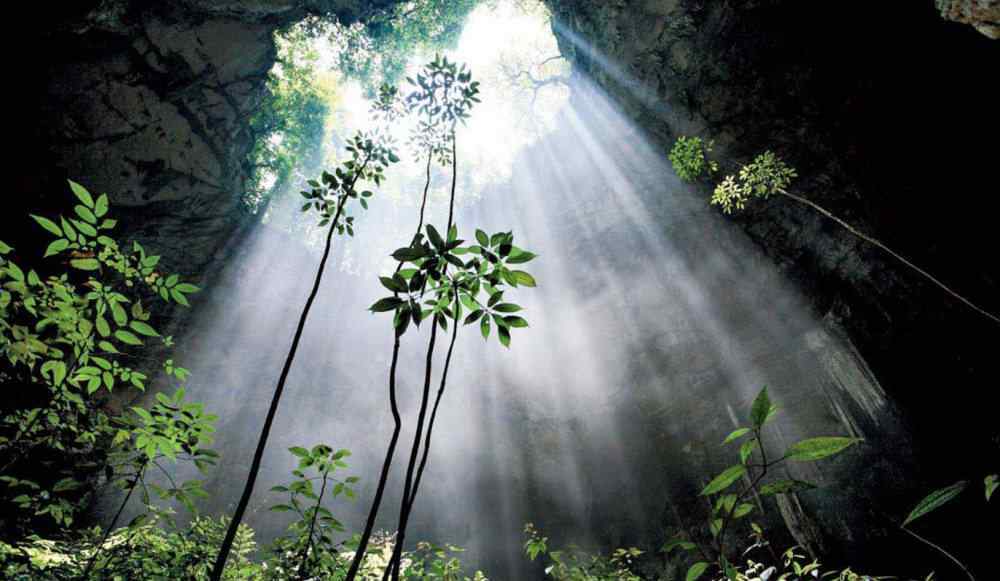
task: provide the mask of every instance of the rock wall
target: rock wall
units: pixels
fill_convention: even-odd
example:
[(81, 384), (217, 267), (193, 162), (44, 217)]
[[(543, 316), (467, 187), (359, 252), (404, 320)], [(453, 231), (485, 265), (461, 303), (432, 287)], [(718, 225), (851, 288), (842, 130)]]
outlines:
[(13, 106), (14, 133), (22, 142), (14, 153), (15, 203), (34, 210), (49, 203), (56, 207), (66, 198), (65, 177), (74, 179), (97, 191), (107, 191), (115, 206), (133, 217), (123, 221), (126, 233), (164, 254), (168, 267), (199, 276), (225, 253), (246, 217), (239, 204), (249, 172), (245, 159), (255, 139), (247, 122), (265, 95), (265, 79), (275, 60), (274, 31), (309, 14), (328, 14), (349, 22), (393, 1), (361, 2), (354, 0), (266, 0), (219, 2), (200, 0), (175, 0), (151, 3), (127, 0), (94, 0), (55, 10), (47, 6), (19, 6), (15, 20), (40, 24), (14, 32), (8, 54), (29, 51), (25, 58), (15, 60), (13, 77), (23, 80)]
[[(943, 20), (931, 2), (840, 2), (657, 0), (548, 0), (562, 52), (573, 61), (579, 74), (595, 80), (666, 151), (678, 134), (715, 138), (724, 166), (731, 168), (765, 149), (773, 149), (795, 165), (801, 176), (796, 190), (876, 236), (992, 312), (1000, 312), (1000, 264), (993, 255), (992, 221), (999, 204), (986, 190), (995, 187), (996, 152), (987, 142), (1000, 131), (1000, 91), (990, 79), (1000, 60), (1000, 45), (967, 27)], [(816, 316), (826, 321), (831, 334), (847, 336), (904, 417), (905, 430), (916, 435), (909, 453), (920, 467), (905, 477), (924, 491), (963, 478), (978, 481), (996, 465), (998, 438), (986, 387), (995, 383), (990, 347), (1000, 332), (999, 326), (964, 307), (901, 265), (809, 209), (773, 199), (734, 219), (809, 299)], [(937, 2), (947, 19), (986, 22), (991, 2)], [(712, 187), (704, 185), (706, 205)]]

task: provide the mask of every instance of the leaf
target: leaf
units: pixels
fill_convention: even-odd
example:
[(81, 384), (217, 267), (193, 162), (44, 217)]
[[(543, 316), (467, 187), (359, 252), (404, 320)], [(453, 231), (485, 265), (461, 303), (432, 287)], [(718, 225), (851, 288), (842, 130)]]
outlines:
[(514, 278), (517, 282), (517, 284), (528, 287), (536, 287), (536, 282), (533, 276), (528, 273), (523, 271), (518, 271), (516, 270), (511, 273)]
[(747, 473), (746, 467), (742, 465), (734, 465), (725, 470), (717, 476), (701, 491), (700, 495), (705, 496), (719, 492), (729, 487)]
[(88, 271), (92, 271), (100, 269), (100, 262), (96, 259), (91, 258), (89, 259), (75, 259), (70, 261), (71, 266), (78, 269)]
[(481, 328), (481, 333), (485, 341), (489, 337), (491, 328), (490, 321), (489, 317), (483, 317), (480, 324)]
[(741, 445), (740, 449), (740, 453), (741, 463), (746, 464), (750, 458), (752, 454), (753, 450), (757, 445), (758, 441), (755, 437), (751, 439), (746, 441)]
[(170, 296), (179, 304), (186, 306), (191, 306), (188, 300), (184, 294), (180, 292), (175, 288), (170, 289)]
[(485, 232), (477, 228), (475, 235), (476, 239), (480, 246), (484, 247), (488, 247), (490, 244), (489, 238)]
[(537, 255), (531, 252), (515, 249), (511, 253), (507, 260), (507, 264), (519, 264), (526, 263), (537, 257)]
[(729, 443), (745, 435), (751, 431), (749, 428), (739, 428), (728, 435), (722, 443), (724, 445)]
[(75, 213), (86, 222), (90, 224), (96, 225), (98, 221), (97, 217), (94, 214), (91, 209), (81, 205), (76, 205), (74, 208)]
[(763, 486), (758, 490), (762, 496), (766, 496), (799, 492), (814, 489), (817, 487), (808, 482), (791, 479), (777, 481)]
[(94, 208), (95, 203), (89, 192), (81, 185), (71, 180), (68, 180), (71, 189), (76, 196), (83, 204), (89, 208)]
[(122, 330), (117, 330), (114, 334), (117, 339), (126, 344), (136, 346), (144, 344), (137, 336), (130, 332)]
[(181, 293), (188, 294), (199, 292), (200, 288), (197, 286), (189, 283), (183, 283), (176, 285), (174, 289)]
[(135, 331), (142, 335), (153, 337), (159, 336), (159, 334), (156, 330), (146, 323), (137, 320), (133, 320), (129, 326)]
[(369, 309), (373, 312), (386, 312), (394, 310), (405, 302), (397, 297), (387, 297), (382, 299), (381, 299), (372, 305)]
[(304, 448), (296, 446), (289, 448), (289, 452), (298, 457), (302, 458), (306, 458), (310, 457), (310, 451)]
[(701, 561), (703, 562), (698, 562), (691, 566), (688, 571), (685, 578), (686, 581), (694, 581), (700, 578), (708, 568), (709, 563)]
[(440, 251), (444, 250), (445, 242), (436, 229), (431, 225), (427, 225), (426, 229), (430, 240), (436, 249)]
[(8, 245), (2, 241), (0, 241), (0, 255), (3, 255), (8, 254), (13, 251), (13, 248)]
[(767, 387), (764, 387), (759, 393), (752, 404), (750, 418), (754, 428), (759, 429), (766, 423), (776, 410), (770, 400)]
[(799, 441), (788, 449), (785, 454), (786, 459), (799, 461), (813, 461), (828, 457), (839, 453), (862, 440), (856, 438), (840, 437), (820, 437)]
[(997, 488), (1000, 483), (1000, 475), (994, 474), (986, 476), (984, 480), (985, 492), (986, 501), (990, 501), (993, 494)]
[(31, 217), (40, 225), (46, 230), (56, 236), (63, 237), (63, 232), (57, 224), (50, 220), (46, 218), (32, 214)]
[(99, 218), (103, 217), (107, 213), (109, 206), (109, 202), (107, 194), (102, 194), (98, 199), (95, 206), (94, 211), (95, 215)]
[(910, 513), (902, 524), (904, 527), (915, 520), (939, 508), (954, 499), (963, 492), (967, 485), (967, 481), (959, 481), (953, 485), (934, 491), (921, 500), (917, 505)]
[(69, 241), (61, 238), (56, 240), (49, 244), (45, 253), (43, 257), (49, 257), (57, 254), (61, 252), (69, 247)]
[(529, 326), (527, 321), (523, 318), (518, 316), (507, 316), (502, 319), (506, 326), (513, 328), (525, 328)]
[(498, 324), (497, 327), (498, 337), (501, 344), (505, 347), (509, 348), (511, 339), (510, 332), (508, 328), (504, 326)]

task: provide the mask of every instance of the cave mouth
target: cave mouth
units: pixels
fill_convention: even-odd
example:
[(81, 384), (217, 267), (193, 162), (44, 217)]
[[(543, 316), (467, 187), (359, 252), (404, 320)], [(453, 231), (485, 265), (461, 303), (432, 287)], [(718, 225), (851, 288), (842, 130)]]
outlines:
[[(498, 344), (499, 320), (461, 332), (429, 459), (427, 482), (413, 513), (409, 537), (466, 547), (465, 563), (503, 579), (537, 577), (543, 565), (523, 558), (523, 528), (531, 522), (561, 546), (601, 548), (661, 544), (665, 525), (675, 535), (698, 516), (696, 503), (682, 503), (666, 518), (664, 493), (684, 495), (723, 460), (714, 443), (731, 431), (763, 385), (785, 408), (773, 446), (820, 432), (877, 438), (867, 427), (889, 415), (884, 395), (848, 342), (826, 332), (777, 270), (763, 264), (758, 249), (707, 205), (704, 192), (675, 178), (665, 151), (599, 85), (570, 75), (544, 13), (524, 13), (521, 2), (476, 8), (447, 57), (468, 64), (482, 83), (482, 100), (457, 132), (458, 168), (455, 217), (460, 238), (472, 240), (477, 227), (489, 233), (514, 232), (516, 244), (539, 256), (524, 268), (538, 281), (538, 289), (512, 288), (505, 296), (522, 308), (530, 328), (513, 330), (510, 350)], [(312, 127), (314, 140), (284, 175), (260, 180), (268, 189), (256, 228), (244, 234), (237, 254), (226, 257), (195, 321), (178, 340), (177, 358), (192, 371), (187, 394), (220, 416), (215, 445), (228, 460), (208, 475), (206, 512), (219, 515), (235, 504), (272, 389), (322, 251), (326, 228), (300, 206), (312, 179), (351, 158), (345, 147), (354, 131), (369, 131), (375, 83), (352, 80), (336, 72), (340, 57), (329, 36), (292, 28), (278, 36), (279, 63), (271, 73), (271, 86), (311, 79), (327, 88)], [(366, 212), (352, 212), (354, 235), (337, 239), (273, 428), (245, 521), (264, 543), (286, 533), (287, 515), (266, 511), (284, 496), (275, 490), (299, 461), (286, 450), (323, 444), (352, 450), (348, 473), (360, 477), (357, 503), (336, 503), (336, 516), (356, 531), (364, 520), (393, 425), (386, 407), (385, 373), (392, 366), (390, 320), (368, 311), (397, 267), (391, 255), (406, 243), (417, 213), (440, 230), (450, 214), (451, 167), (432, 167), (426, 213), (421, 208), (426, 158), (412, 153), (410, 128), (400, 122), (390, 128), (404, 160), (392, 166)], [(427, 324), (407, 332), (398, 360), (402, 442), (411, 441), (418, 412)], [(391, 472), (377, 529), (391, 531), (404, 486), (402, 469)], [(575, 37), (574, 46), (623, 80), (623, 71)], [(278, 157), (298, 137), (278, 134), (263, 141)], [(406, 55), (403, 76), (411, 76), (433, 55)], [(172, 475), (177, 481), (196, 475), (190, 470)], [(240, 386), (238, 396), (221, 386)]]
[[(463, 564), (500, 580), (548, 576), (543, 560), (525, 557), (525, 526), (549, 539), (549, 548), (580, 547), (585, 561), (618, 548), (642, 547), (622, 556), (640, 577), (684, 576), (693, 558), (656, 551), (672, 538), (712, 542), (718, 526), (708, 517), (731, 501), (707, 502), (705, 490), (754, 447), (724, 445), (769, 401), (778, 408), (756, 445), (778, 452), (805, 438), (828, 435), (851, 444), (846, 453), (818, 463), (789, 463), (778, 476), (820, 484), (820, 489), (753, 500), (773, 547), (800, 546), (826, 563), (915, 576), (945, 566), (932, 551), (915, 555), (899, 523), (922, 495), (961, 476), (970, 489), (928, 531), (957, 531), (948, 544), (983, 562), (989, 536), (959, 520), (993, 486), (997, 437), (981, 389), (945, 398), (938, 385), (979, 385), (992, 379), (991, 336), (973, 312), (818, 215), (771, 198), (752, 212), (726, 217), (712, 203), (714, 183), (681, 180), (684, 162), (719, 161), (720, 176), (771, 147), (801, 172), (805, 193), (889, 242), (957, 288), (988, 298), (996, 287), (989, 230), (995, 198), (941, 204), (941, 191), (981, 192), (990, 185), (991, 147), (967, 146), (997, 122), (979, 64), (988, 39), (965, 26), (943, 24), (930, 3), (898, 20), (896, 7), (881, 7), (854, 29), (859, 11), (830, 4), (831, 32), (802, 26), (809, 10), (781, 3), (642, 2), (633, 4), (511, 0), (428, 0), (401, 4), (400, 15), (419, 5), (460, 6), (460, 19), (414, 20), (450, 42), (412, 55), (387, 21), (339, 28), (305, 14), (340, 2), (170, 0), (150, 8), (132, 0), (101, 0), (59, 15), (37, 36), (58, 53), (39, 66), (24, 58), (12, 64), (27, 80), (12, 133), (27, 136), (8, 216), (65, 212), (66, 176), (92, 185), (93, 199), (71, 212), (83, 221), (101, 190), (109, 192), (122, 237), (163, 255), (162, 271), (189, 273), (201, 287), (188, 310), (165, 307), (150, 319), (176, 342), (165, 370), (144, 394), (121, 390), (97, 403), (94, 418), (134, 396), (148, 408), (174, 392), (177, 362), (188, 369), (187, 396), (218, 416), (214, 445), (223, 458), (205, 477), (190, 465), (159, 465), (148, 483), (163, 486), (198, 478), (210, 494), (198, 507), (213, 518), (233, 514), (260, 429), (317, 269), (326, 276), (318, 290), (243, 522), (253, 527), (260, 548), (289, 532), (289, 509), (274, 511), (304, 452), (321, 443), (354, 451), (338, 474), (358, 477), (353, 503), (341, 495), (328, 506), (351, 533), (363, 526), (393, 424), (387, 401), (387, 373), (397, 367), (403, 434), (375, 530), (394, 531), (404, 486), (405, 458), (422, 402), (424, 350), (434, 319), (409, 323), (397, 362), (392, 353), (395, 318), (373, 306), (400, 293), (395, 254), (409, 245), (417, 215), (447, 236), (453, 182), (458, 237), (526, 258), (498, 303), (518, 303), (505, 310), (461, 326), (423, 487), (410, 520), (407, 547), (423, 541), (464, 546)], [(430, 164), (427, 207), (422, 204), (425, 167), (411, 145), (413, 129), (402, 121), (387, 129), (400, 155), (364, 206), (350, 208), (351, 228), (325, 247), (323, 221), (301, 199), (353, 156), (346, 146), (355, 131), (373, 131), (370, 114), (383, 72), (402, 84), (438, 52), (471, 65), (484, 97), (458, 132), (458, 179), (446, 164)], [(19, 260), (62, 226), (28, 220), (0, 231), (0, 261)], [(147, 508), (134, 496), (123, 513), (110, 476), (97, 475), (101, 495), (93, 521), (123, 523)], [(66, 453), (30, 457), (29, 476), (60, 469)], [(159, 374), (163, 351), (126, 353)], [(61, 259), (52, 268), (93, 265), (89, 250)], [(0, 267), (5, 310), (18, 270)], [(41, 546), (61, 559), (79, 550), (61, 541)], [(439, 339), (432, 376), (438, 377), (447, 357)], [(672, 158), (682, 143), (702, 157)], [(183, 530), (190, 513), (170, 500)], [(3, 402), (12, 407), (36, 404), (21, 396)], [(842, 46), (843, 29), (857, 38)]]

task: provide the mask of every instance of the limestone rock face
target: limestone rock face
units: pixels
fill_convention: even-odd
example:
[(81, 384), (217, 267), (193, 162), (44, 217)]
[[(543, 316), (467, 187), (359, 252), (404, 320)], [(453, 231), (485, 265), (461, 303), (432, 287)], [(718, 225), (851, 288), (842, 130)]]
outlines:
[(163, 254), (168, 267), (201, 277), (238, 237), (241, 225), (248, 220), (239, 203), (250, 172), (246, 159), (254, 140), (248, 121), (265, 96), (267, 75), (275, 60), (273, 32), (310, 14), (332, 15), (348, 23), (394, 1), (360, 2), (353, 0), (265, 0), (241, 1), (173, 0), (153, 3), (128, 0), (98, 0), (48, 14), (40, 7), (22, 7), (24, 21), (44, 22), (44, 28), (20, 30), (18, 47), (44, 47), (41, 57), (15, 63), (15, 75), (29, 79), (16, 109), (26, 114), (15, 121), (15, 132), (27, 137), (15, 164), (21, 176), (15, 182), (23, 195), (14, 197), (28, 208), (57, 202), (66, 194), (63, 178), (71, 178), (98, 192), (107, 192), (119, 214), (125, 213), (123, 238), (134, 238)]
[[(984, 184), (994, 184), (995, 148), (979, 146), (984, 136), (1000, 135), (1000, 92), (992, 82), (1000, 57), (998, 44), (940, 17), (989, 26), (996, 8), (996, 1), (902, 2), (758, 0), (750, 2), (708, 2), (700, 0), (546, 0), (554, 15), (553, 27), (563, 54), (573, 61), (580, 76), (594, 80), (667, 155), (676, 135), (697, 135), (714, 140), (727, 173), (767, 148), (788, 159), (800, 172), (796, 190), (891, 246), (993, 312), (1000, 312), (1000, 270), (991, 233), (997, 202), (982, 193)], [(995, 324), (957, 303), (913, 273), (808, 208), (773, 199), (733, 218), (810, 300), (816, 316), (825, 321), (832, 334), (844, 333), (915, 432), (917, 461), (956, 473), (947, 450), (974, 444), (982, 455), (996, 454), (997, 434), (994, 421), (976, 411), (990, 408), (985, 395), (970, 387), (946, 397), (938, 386), (994, 383), (992, 356), (983, 346), (995, 340)], [(971, 474), (989, 470), (975, 455), (963, 455)], [(705, 207), (713, 186), (702, 183)]]
[(936, 0), (936, 4), (942, 15), (946, 19), (971, 25), (977, 30), (991, 39), (1000, 39), (1000, 0)]

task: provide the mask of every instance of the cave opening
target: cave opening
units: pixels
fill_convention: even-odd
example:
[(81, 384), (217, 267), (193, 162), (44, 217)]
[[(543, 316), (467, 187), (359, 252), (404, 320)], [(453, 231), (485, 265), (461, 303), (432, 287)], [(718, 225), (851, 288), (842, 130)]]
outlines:
[[(746, 4), (665, 1), (592, 3), (575, 0), (439, 0), (344, 2), (170, 0), (154, 7), (130, 0), (100, 0), (61, 13), (26, 38), (44, 41), (54, 55), (13, 66), (25, 80), (15, 134), (26, 136), (10, 211), (0, 236), (0, 381), (13, 389), (0, 414), (0, 572), (93, 578), (117, 574), (210, 578), (213, 559), (254, 578), (343, 578), (360, 538), (372, 558), (388, 559), (394, 533), (406, 535), (396, 575), (451, 579), (673, 579), (762, 577), (818, 558), (824, 567), (919, 576), (984, 570), (987, 539), (979, 527), (956, 526), (996, 490), (996, 429), (983, 393), (947, 398), (936, 384), (988, 381), (997, 284), (987, 229), (995, 200), (975, 199), (976, 215), (941, 200), (941, 190), (988, 191), (993, 149), (973, 142), (996, 126), (991, 88), (975, 64), (996, 57), (990, 18), (953, 8), (875, 9), (861, 25), (843, 7), (823, 6), (831, 28), (855, 31), (852, 43), (802, 25), (808, 11), (781, 1)], [(907, 29), (941, 42), (933, 48), (905, 34)], [(235, 513), (246, 531), (225, 522)], [(949, 114), (926, 115), (934, 103)]]

